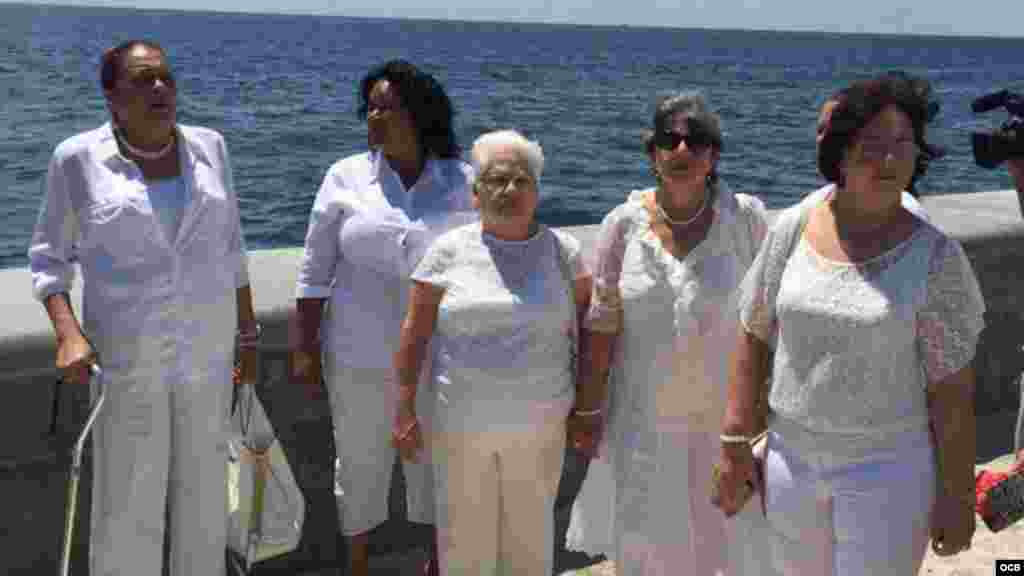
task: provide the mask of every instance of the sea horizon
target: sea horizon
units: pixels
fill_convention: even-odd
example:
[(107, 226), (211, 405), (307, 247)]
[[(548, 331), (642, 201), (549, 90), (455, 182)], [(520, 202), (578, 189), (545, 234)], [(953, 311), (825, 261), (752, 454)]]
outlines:
[(547, 162), (540, 186), (548, 187), (537, 217), (549, 226), (595, 224), (632, 190), (654, 185), (639, 142), (658, 96), (680, 90), (699, 89), (722, 118), (725, 144), (719, 168), (724, 180), (734, 191), (759, 196), (771, 207), (785, 207), (824, 183), (814, 164), (814, 123), (825, 96), (854, 80), (898, 69), (929, 79), (941, 111), (929, 129), (929, 140), (947, 149), (946, 157), (935, 162), (918, 186), (923, 196), (1010, 188), (1006, 170), (986, 171), (973, 164), (969, 133), (994, 129), (1005, 119), (1005, 113), (971, 114), (972, 99), (1006, 87), (1024, 94), (1024, 38), (774, 30), (738, 30), (595, 24), (376, 18), (349, 15), (141, 9), (103, 5), (0, 3), (0, 94), (7, 94), (0, 122), (0, 210), (9, 226), (0, 231), (0, 268), (27, 265), (26, 251), (41, 200), (41, 184), (50, 155), (60, 141), (108, 120), (96, 73), (101, 50), (132, 37), (152, 38), (164, 45), (179, 82), (179, 123), (207, 126), (224, 134), (231, 154), (249, 249), (301, 246), (314, 196), (328, 167), (340, 158), (366, 150), (365, 128), (356, 115), (356, 84), (369, 68), (391, 58), (405, 58), (434, 75), (445, 87), (457, 110), (456, 133), (465, 152), (480, 132), (515, 127), (543, 145)]

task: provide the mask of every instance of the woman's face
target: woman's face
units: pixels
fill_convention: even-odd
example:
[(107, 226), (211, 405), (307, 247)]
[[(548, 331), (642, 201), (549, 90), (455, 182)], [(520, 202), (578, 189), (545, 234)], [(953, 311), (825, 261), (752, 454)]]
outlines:
[(119, 126), (128, 131), (135, 132), (170, 132), (174, 127), (176, 119), (176, 83), (163, 54), (158, 50), (142, 45), (136, 45), (122, 57), (120, 71), (114, 88), (106, 94), (109, 108), (114, 115)]
[(509, 147), (497, 149), (477, 178), (474, 187), (474, 206), (480, 210), (482, 218), (486, 221), (503, 224), (528, 226), (533, 219), (539, 202), (538, 186), (530, 172), (527, 159), (516, 149)]
[(916, 158), (919, 150), (914, 138), (913, 124), (909, 116), (896, 105), (889, 105), (882, 109), (859, 133), (844, 153), (840, 168), (844, 175), (846, 186), (864, 190), (875, 190), (887, 194), (899, 194), (908, 186), (914, 171)]
[(396, 88), (386, 79), (380, 79), (372, 86), (367, 99), (367, 114), (368, 146), (373, 149), (380, 149), (386, 154), (393, 154), (407, 149), (416, 142), (416, 131), (411, 113), (403, 107)]
[(651, 159), (664, 184), (687, 184), (702, 185), (712, 170), (717, 155), (708, 139), (698, 134), (691, 135), (686, 114), (678, 113), (672, 116), (664, 131), (654, 135), (654, 146)]

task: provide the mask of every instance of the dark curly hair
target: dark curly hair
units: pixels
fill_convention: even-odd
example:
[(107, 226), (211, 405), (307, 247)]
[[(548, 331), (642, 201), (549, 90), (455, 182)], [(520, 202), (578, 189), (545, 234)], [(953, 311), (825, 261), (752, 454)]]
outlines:
[(403, 107), (410, 112), (418, 136), (420, 147), (427, 156), (434, 155), (441, 158), (452, 158), (460, 156), (461, 150), (457, 143), (453, 125), (455, 112), (449, 98), (440, 83), (431, 75), (420, 70), (415, 66), (403, 60), (391, 60), (372, 69), (360, 80), (358, 116), (363, 120), (367, 117), (370, 91), (378, 81), (385, 79), (397, 89), (399, 99)]
[(166, 59), (166, 51), (157, 43), (150, 40), (134, 39), (122, 43), (105, 51), (102, 55), (100, 69), (100, 80), (102, 89), (106, 92), (112, 91), (122, 70), (124, 56), (137, 46), (142, 46), (160, 52)]
[(914, 140), (920, 150), (909, 186), (911, 193), (917, 195), (913, 185), (926, 173), (930, 161), (944, 155), (943, 149), (925, 142), (925, 126), (938, 113), (938, 104), (930, 102), (930, 86), (926, 80), (915, 78), (903, 72), (891, 72), (875, 78), (859, 81), (840, 91), (830, 99), (837, 101), (818, 149), (817, 162), (819, 171), (827, 181), (843, 185), (843, 178), (839, 168), (844, 153), (852, 144), (863, 128), (868, 124), (887, 106), (895, 105), (911, 119)]

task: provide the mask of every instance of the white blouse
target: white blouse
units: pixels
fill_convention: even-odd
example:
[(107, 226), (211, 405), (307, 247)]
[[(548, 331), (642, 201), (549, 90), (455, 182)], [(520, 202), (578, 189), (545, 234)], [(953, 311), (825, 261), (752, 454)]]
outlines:
[(984, 301), (972, 269), (961, 244), (924, 222), (901, 244), (874, 258), (858, 263), (833, 262), (816, 253), (802, 237), (787, 260), (786, 256), (804, 206), (799, 205), (782, 212), (746, 277), (741, 290), (741, 320), (746, 330), (765, 342), (776, 342), (770, 403), (775, 419), (771, 426), (799, 451), (828, 455), (834, 462), (859, 462), (885, 451), (897, 450), (928, 437), (928, 417), (925, 387), (928, 382), (939, 383), (971, 362), (983, 326)]
[(477, 216), (471, 205), (472, 167), (459, 159), (429, 158), (418, 181), (408, 191), (379, 151), (373, 151), (341, 159), (328, 170), (313, 206), (297, 283), (296, 298), (330, 298), (323, 344), (341, 366), (390, 369), (406, 307), (409, 276), (433, 239), (454, 226), (475, 220)]
[(541, 226), (535, 235), (525, 241), (503, 241), (485, 232), (478, 222), (455, 229), (436, 240), (413, 275), (412, 279), (444, 288), (433, 343), (434, 350), (432, 384), (439, 401), (438, 420), (445, 429), (471, 430), (533, 427), (539, 419), (566, 418), (574, 396), (571, 375), (570, 328), (575, 316), (568, 291), (574, 288), (558, 259), (566, 259), (572, 281), (587, 274), (581, 258), (579, 241), (567, 233)]

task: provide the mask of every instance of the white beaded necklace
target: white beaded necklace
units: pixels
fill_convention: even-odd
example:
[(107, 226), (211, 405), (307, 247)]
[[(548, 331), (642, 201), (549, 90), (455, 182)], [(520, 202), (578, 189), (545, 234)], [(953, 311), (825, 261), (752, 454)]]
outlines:
[(149, 152), (136, 148), (129, 143), (125, 137), (121, 129), (115, 125), (113, 130), (117, 138), (124, 147), (132, 154), (146, 160), (156, 160), (165, 156), (172, 148), (176, 140), (173, 135), (167, 144), (162, 148), (154, 152)]
[(672, 226), (677, 227), (685, 227), (697, 221), (702, 215), (706, 209), (708, 196), (707, 192), (705, 192), (700, 208), (694, 216), (686, 220), (676, 220), (670, 217), (655, 197), (654, 203), (657, 210), (661, 217)]

